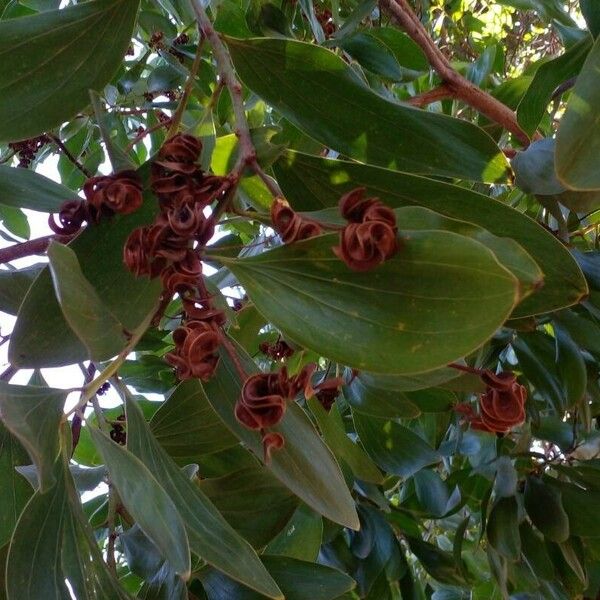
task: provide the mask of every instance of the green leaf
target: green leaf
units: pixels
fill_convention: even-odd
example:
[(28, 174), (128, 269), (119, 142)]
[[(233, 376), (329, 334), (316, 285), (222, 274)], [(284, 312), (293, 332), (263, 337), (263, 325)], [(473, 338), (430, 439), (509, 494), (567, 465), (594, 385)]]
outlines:
[(418, 406), (412, 402), (408, 393), (380, 388), (372, 384), (371, 380), (376, 380), (376, 376), (366, 379), (364, 372), (353, 378), (351, 382), (344, 387), (344, 396), (354, 411), (367, 415), (382, 418), (413, 418), (418, 416), (421, 412)]
[(183, 465), (195, 462), (195, 457), (216, 452), (237, 445), (238, 441), (223, 424), (210, 405), (198, 380), (190, 379), (179, 384), (175, 390), (157, 411), (150, 422), (150, 428), (155, 438), (166, 451), (178, 464)]
[(16, 385), (0, 382), (0, 413), (3, 423), (24, 446), (38, 470), (39, 485), (42, 492), (48, 490), (54, 483), (53, 466), (59, 453), (59, 428), (64, 415), (63, 410), (64, 404), (69, 391), (58, 389)]
[(383, 475), (360, 446), (352, 442), (346, 433), (341, 416), (336, 405), (332, 406), (328, 413), (317, 399), (313, 397), (308, 401), (308, 405), (316, 420), (319, 428), (324, 439), (338, 460), (347, 463), (356, 478), (368, 482), (379, 483), (383, 482)]
[(323, 518), (302, 503), (296, 510), (284, 528), (268, 545), (265, 549), (265, 554), (284, 556), (312, 562), (317, 560), (323, 538)]
[(17, 314), (24, 297), (35, 279), (45, 266), (41, 264), (17, 270), (0, 270), (0, 310), (13, 315)]
[(89, 104), (88, 89), (102, 90), (118, 69), (129, 44), (139, 4), (138, 0), (98, 0), (17, 19), (0, 21), (0, 141), (11, 141), (29, 138), (58, 126)]
[(550, 233), (533, 220), (502, 203), (463, 188), (424, 178), (368, 166), (317, 157), (289, 151), (274, 166), (275, 173), (286, 197), (296, 210), (316, 210), (337, 205), (341, 195), (357, 187), (364, 186), (368, 191), (393, 208), (415, 205), (423, 206), (443, 215), (473, 223), (500, 237), (510, 237), (521, 245), (532, 257), (544, 273), (544, 287), (517, 306), (512, 317), (523, 317), (551, 311), (577, 303), (588, 294), (587, 285), (579, 267), (566, 247)]
[(594, 518), (590, 518), (590, 506), (595, 506), (600, 500), (600, 493), (596, 491), (586, 490), (578, 486), (551, 480), (551, 484), (560, 491), (562, 503), (564, 510), (568, 516), (569, 530), (571, 536), (577, 536), (585, 538), (596, 538), (600, 537), (600, 521)]
[(556, 151), (556, 171), (559, 178), (567, 187), (576, 190), (592, 190), (600, 188), (600, 84), (597, 74), (600, 67), (600, 40), (597, 40), (587, 58), (569, 100), (566, 111), (561, 120), (557, 136)]
[[(288, 406), (283, 422), (271, 429), (280, 433), (285, 439), (285, 446), (273, 454), (269, 467), (272, 473), (295, 494), (314, 510), (331, 520), (344, 526), (357, 529), (359, 525), (354, 503), (338, 465), (331, 452), (318, 435), (304, 411), (297, 404), (293, 403)], [(228, 428), (257, 456), (263, 457), (261, 435), (257, 432), (248, 430), (238, 422), (234, 415), (234, 408), (241, 392), (242, 383), (238, 372), (226, 353), (222, 353), (215, 376), (204, 385), (209, 402)], [(236, 346), (238, 355), (245, 372), (249, 375), (258, 371), (254, 362), (240, 347)]]
[(492, 182), (506, 180), (507, 164), (494, 143), (483, 131), (470, 123), (386, 100), (366, 87), (354, 71), (337, 55), (319, 46), (293, 40), (260, 38), (244, 39), (226, 38), (237, 71), (243, 82), (301, 130), (329, 147), (360, 161), (412, 172)]
[(0, 548), (4, 546), (10, 539), (20, 514), (32, 494), (32, 490), (25, 478), (19, 475), (15, 467), (30, 464), (30, 458), (21, 445), (0, 422), (0, 488), (2, 492), (0, 496)]
[(257, 466), (252, 469), (245, 469), (214, 479), (203, 479), (199, 484), (201, 489), (235, 530), (257, 548), (263, 547), (282, 530), (296, 509), (299, 500), (264, 468)]
[(554, 572), (554, 568), (551, 561), (545, 546), (543, 537), (536, 533), (526, 519), (519, 525), (519, 529), (523, 555), (537, 576), (544, 579), (552, 579)]
[(369, 417), (353, 411), (353, 419), (360, 439), (366, 451), (377, 464), (388, 473), (394, 474), (406, 478), (416, 473), (426, 466), (434, 464), (441, 460), (441, 456), (422, 438), (411, 430), (393, 421)]
[(153, 474), (139, 459), (95, 428), (89, 428), (92, 438), (102, 456), (109, 471), (112, 483), (115, 487), (125, 507), (144, 532), (169, 562), (175, 571), (184, 579), (189, 579), (191, 567), (188, 539), (182, 518), (171, 499), (155, 478)]
[(597, 37), (600, 33), (600, 9), (598, 3), (593, 0), (579, 0), (580, 8), (588, 26), (588, 28), (594, 37)]
[(93, 287), (83, 274), (75, 253), (68, 247), (52, 241), (47, 252), (49, 260), (49, 264), (56, 295), (66, 320), (84, 344), (93, 360), (99, 360), (116, 354), (122, 350), (126, 343), (123, 326), (107, 308)]
[(68, 188), (53, 181), (29, 169), (15, 168), (0, 164), (0, 204), (13, 207), (22, 208), (44, 212), (56, 212), (64, 201), (76, 198), (77, 194)]
[(554, 332), (556, 340), (557, 353), (556, 360), (558, 367), (558, 371), (563, 385), (565, 397), (565, 406), (572, 409), (578, 407), (582, 401), (586, 392), (587, 380), (587, 369), (579, 347), (574, 341), (566, 330), (558, 323), (554, 321)]
[[(288, 557), (274, 556), (264, 556), (262, 561), (277, 582), (285, 596), (285, 600), (334, 600), (354, 587), (354, 581), (347, 575), (333, 568)], [(249, 591), (241, 587), (234, 581), (210, 569), (203, 569), (198, 573), (209, 600), (260, 600), (263, 596)]]
[(443, 551), (434, 545), (417, 538), (409, 537), (407, 540), (411, 550), (416, 556), (428, 574), (439, 582), (462, 587), (467, 583), (461, 573), (459, 567), (455, 564), (453, 555)]
[[(73, 597), (98, 600), (130, 600), (131, 596), (126, 593), (106, 568), (100, 549), (82, 509), (64, 460), (61, 456), (54, 465), (54, 485), (45, 492), (38, 491), (30, 500), (19, 519), (11, 541), (6, 572), (7, 600), (69, 600)], [(69, 581), (73, 596), (64, 582)]]
[(522, 129), (532, 136), (545, 113), (547, 107), (551, 100), (554, 90), (563, 82), (577, 75), (581, 69), (592, 44), (591, 38), (587, 36), (567, 50), (561, 55), (556, 58), (544, 62), (537, 70), (531, 83), (517, 108), (517, 119)]
[(546, 484), (543, 480), (534, 476), (529, 476), (526, 481), (524, 500), (527, 513), (536, 528), (549, 540), (560, 543), (567, 540), (570, 533), (568, 516), (564, 509), (561, 494), (559, 490)]
[[(159, 279), (136, 278), (124, 266), (122, 257), (123, 247), (128, 236), (134, 228), (152, 221), (157, 210), (156, 198), (147, 190), (143, 206), (133, 214), (122, 216), (117, 215), (96, 225), (89, 226), (68, 246), (77, 256), (82, 272), (108, 309), (129, 332), (135, 330), (156, 307), (162, 286)], [(9, 345), (9, 358), (11, 363), (22, 368), (34, 368), (60, 366), (89, 359), (89, 352), (67, 323), (55, 295), (49, 268), (42, 271), (30, 289), (21, 306)], [(112, 358), (110, 354), (101, 359)], [(145, 179), (144, 170), (141, 174)]]
[(126, 397), (127, 433), (127, 442), (129, 450), (156, 476), (169, 497), (173, 499), (174, 509), (180, 514), (186, 529), (190, 547), (193, 552), (215, 567), (247, 585), (273, 598), (281, 598), (280, 592), (272, 579), (263, 567), (251, 546), (236, 533), (198, 486), (185, 475), (161, 447), (152, 434), (140, 409), (132, 398)]
[[(352, 272), (331, 250), (338, 242), (338, 235), (330, 234), (280, 247), (252, 258), (234, 260), (223, 258), (222, 262), (234, 273), (260, 312), (286, 335), (300, 345), (346, 365), (363, 370), (400, 374), (414, 374), (441, 367), (471, 352), (483, 344), (510, 315), (517, 298), (517, 280), (498, 263), (494, 255), (478, 242), (450, 232), (434, 231), (403, 231), (405, 244), (395, 257), (370, 272)], [(456, 286), (456, 277), (461, 279), (461, 287)]]
[(490, 544), (499, 554), (511, 560), (515, 560), (519, 558), (521, 551), (521, 545), (518, 524), (518, 507), (516, 497), (507, 497), (499, 498), (493, 507), (488, 519), (487, 528), (487, 537)]

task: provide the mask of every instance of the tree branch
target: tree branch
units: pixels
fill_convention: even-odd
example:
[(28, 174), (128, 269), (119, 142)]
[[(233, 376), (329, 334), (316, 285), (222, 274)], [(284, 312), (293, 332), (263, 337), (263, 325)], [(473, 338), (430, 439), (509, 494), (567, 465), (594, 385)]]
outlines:
[(449, 98), (455, 98), (455, 95), (447, 85), (443, 84), (439, 86), (421, 94), (411, 97), (406, 102), (412, 106), (423, 107), (435, 102)]
[(20, 258), (32, 255), (43, 254), (52, 240), (60, 243), (65, 244), (73, 239), (76, 235), (49, 235), (24, 242), (18, 243), (6, 248), (0, 249), (0, 265)]
[(228, 90), (231, 97), (235, 121), (235, 132), (239, 141), (239, 157), (229, 176), (231, 186), (235, 186), (242, 175), (245, 168), (250, 167), (262, 180), (273, 196), (283, 198), (283, 194), (276, 181), (267, 175), (257, 161), (256, 152), (251, 137), (249, 125), (246, 117), (242, 94), (242, 87), (235, 75), (234, 68), (228, 51), (212, 24), (205, 11), (200, 0), (191, 0), (196, 15), (200, 31), (211, 45), (214, 58), (218, 68), (220, 80)]
[(84, 167), (57, 136), (53, 134), (47, 134), (47, 137), (54, 142), (66, 157), (71, 161), (73, 165), (81, 171), (88, 179), (94, 175)]
[(446, 57), (435, 44), (423, 25), (406, 0), (380, 0), (380, 5), (406, 32), (422, 49), (431, 67), (435, 70), (454, 97), (458, 98), (511, 133), (526, 147), (530, 144), (529, 136), (522, 130), (517, 121), (515, 113), (505, 105), (455, 71)]

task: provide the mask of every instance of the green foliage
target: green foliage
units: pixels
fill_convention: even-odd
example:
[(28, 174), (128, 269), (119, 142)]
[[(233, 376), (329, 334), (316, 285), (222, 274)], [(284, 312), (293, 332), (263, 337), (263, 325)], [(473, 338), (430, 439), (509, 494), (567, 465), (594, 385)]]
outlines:
[[(205, 7), (199, 0), (0, 1), (0, 309), (3, 315), (0, 346), (7, 348), (9, 367), (0, 378), (0, 595), (8, 600), (75, 599), (218, 600), (451, 600), (596, 598), (600, 593), (600, 257), (599, 11), (594, 0), (334, 1), (225, 0)], [(371, 269), (355, 270), (334, 248), (360, 253), (375, 247), (383, 260)], [(130, 169), (143, 190), (137, 211), (119, 211), (137, 193), (111, 174)], [(341, 214), (340, 198), (362, 187), (369, 207)], [(79, 198), (85, 219), (80, 231), (61, 207)], [(195, 155), (190, 140), (175, 148), (165, 141), (179, 131), (195, 137), (203, 144)], [(54, 239), (29, 239), (50, 213)], [(59, 387), (48, 387), (52, 367), (68, 367)], [(380, 250), (391, 229), (398, 249)], [(149, 226), (135, 247), (131, 232)]]

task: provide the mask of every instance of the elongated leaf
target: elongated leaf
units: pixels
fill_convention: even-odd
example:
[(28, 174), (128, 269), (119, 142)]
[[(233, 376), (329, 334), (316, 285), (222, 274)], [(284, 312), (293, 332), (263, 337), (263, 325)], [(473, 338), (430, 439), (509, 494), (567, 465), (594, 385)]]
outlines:
[[(356, 530), (359, 525), (354, 503), (338, 466), (331, 452), (318, 435), (304, 411), (297, 405), (292, 403), (287, 409), (284, 420), (272, 429), (282, 434), (285, 439), (285, 446), (273, 454), (269, 467), (273, 474), (296, 495), (317, 512), (337, 523)], [(262, 438), (258, 432), (248, 430), (235, 419), (234, 408), (240, 394), (242, 385), (239, 374), (227, 354), (221, 356), (220, 363), (215, 376), (204, 385), (209, 401), (216, 412), (231, 431), (257, 456), (263, 457)], [(239, 357), (246, 373), (251, 374), (258, 371), (254, 362), (240, 347), (236, 346)]]
[(31, 265), (33, 266), (17, 270), (0, 270), (0, 310), (15, 315), (18, 313), (21, 304), (27, 292), (35, 279), (44, 267), (44, 265)]
[(265, 554), (290, 557), (311, 562), (316, 561), (323, 541), (323, 518), (304, 504), (300, 505), (284, 528), (268, 545), (265, 549)]
[(418, 538), (410, 537), (408, 541), (411, 550), (417, 557), (428, 574), (439, 582), (457, 586), (464, 586), (466, 582), (462, 575), (462, 569), (455, 564), (452, 554), (443, 551), (439, 548)]
[(0, 141), (20, 140), (32, 137), (59, 125), (89, 104), (88, 89), (102, 90), (117, 70), (129, 44), (139, 4), (138, 0), (98, 0), (22, 18), (0, 21)]
[(600, 8), (597, 2), (593, 0), (580, 0), (580, 9), (585, 19), (589, 29), (593, 36), (597, 37), (600, 33)]
[[(284, 593), (286, 600), (334, 600), (354, 587), (354, 582), (348, 575), (330, 567), (298, 560), (293, 558), (277, 556), (264, 556), (263, 561)], [(199, 574), (209, 600), (260, 600), (262, 596), (248, 592), (242, 588), (237, 583), (210, 569), (203, 569)]]
[(347, 463), (357, 478), (368, 482), (379, 483), (384, 479), (382, 474), (361, 447), (351, 441), (346, 433), (341, 416), (336, 405), (332, 406), (328, 413), (315, 397), (307, 402), (315, 418), (325, 441), (331, 449), (338, 460)]
[(251, 469), (245, 469), (214, 479), (205, 479), (200, 482), (200, 488), (237, 532), (259, 549), (263, 547), (281, 531), (296, 509), (298, 502), (297, 498), (264, 468), (258, 467)]
[(53, 467), (54, 485), (45, 492), (38, 491), (31, 499), (19, 519), (10, 545), (7, 568), (7, 600), (69, 600), (73, 597), (66, 585), (66, 579), (77, 600), (130, 600), (131, 596), (126, 593), (107, 569), (97, 543), (82, 509), (64, 458), (60, 456)]
[(55, 212), (64, 201), (76, 198), (76, 193), (68, 188), (53, 181), (35, 172), (28, 169), (15, 168), (0, 164), (0, 204), (13, 207), (24, 208), (45, 212)]
[(579, 347), (564, 328), (557, 323), (554, 323), (554, 329), (556, 338), (557, 354), (556, 359), (565, 394), (565, 400), (567, 408), (574, 408), (578, 407), (583, 398), (586, 391), (587, 381), (587, 369)]
[(98, 360), (116, 354), (126, 345), (126, 339), (122, 325), (106, 307), (94, 288), (85, 277), (82, 272), (75, 253), (66, 246), (52, 242), (47, 250), (52, 278), (56, 295), (66, 320), (87, 348), (91, 359)]
[(521, 545), (518, 524), (518, 505), (515, 497), (501, 497), (493, 507), (488, 519), (487, 528), (487, 533), (488, 541), (497, 552), (508, 559), (516, 560), (520, 556), (521, 550)]
[(567, 187), (577, 190), (592, 190), (600, 188), (600, 85), (597, 72), (600, 67), (600, 40), (597, 40), (588, 56), (582, 69), (568, 103), (566, 112), (562, 118), (557, 136), (556, 153), (556, 171), (559, 178)]
[(92, 438), (102, 456), (109, 471), (111, 479), (124, 505), (148, 537), (157, 547), (179, 575), (184, 579), (188, 578), (191, 570), (188, 538), (183, 521), (172, 500), (155, 478), (156, 472), (150, 472), (139, 459), (95, 428), (89, 428)]
[(495, 235), (510, 237), (520, 244), (532, 257), (544, 273), (544, 285), (542, 289), (519, 304), (513, 313), (514, 318), (551, 311), (577, 303), (588, 293), (586, 282), (578, 266), (569, 252), (555, 237), (530, 218), (507, 206), (490, 198), (465, 189), (429, 179), (368, 166), (311, 156), (288, 151), (274, 166), (277, 178), (287, 198), (296, 210), (316, 210), (337, 205), (341, 195), (354, 188), (364, 186), (371, 193), (392, 207), (419, 205), (444, 215), (476, 224)]
[[(450, 232), (434, 231), (404, 231), (405, 245), (394, 258), (370, 272), (353, 272), (331, 252), (338, 241), (337, 234), (330, 234), (275, 249), (252, 258), (238, 260), (222, 259), (244, 287), (259, 311), (289, 337), (301, 345), (344, 364), (363, 370), (400, 374), (420, 373), (440, 367), (469, 353), (484, 343), (509, 316), (517, 299), (517, 280), (498, 263), (494, 255), (480, 243)], [(462, 285), (455, 285), (458, 277)]]
[(364, 162), (419, 173), (486, 181), (506, 180), (507, 166), (497, 147), (485, 133), (470, 123), (388, 101), (367, 88), (352, 69), (337, 55), (319, 46), (287, 39), (241, 39), (228, 38), (227, 42), (237, 71), (244, 83), (296, 126), (318, 141), (342, 153)]
[(558, 543), (566, 541), (569, 536), (569, 520), (562, 504), (561, 494), (559, 490), (546, 484), (543, 480), (532, 476), (527, 478), (524, 497), (525, 507), (532, 522), (547, 539)]
[[(157, 210), (156, 198), (148, 192), (142, 207), (135, 213), (121, 217), (116, 216), (97, 225), (90, 226), (68, 246), (76, 253), (83, 274), (96, 291), (108, 309), (128, 331), (133, 331), (156, 306), (161, 288), (160, 280), (134, 277), (123, 265), (122, 250), (129, 233), (138, 226), (152, 221)], [(34, 368), (65, 365), (89, 359), (89, 352), (67, 323), (55, 296), (49, 268), (46, 268), (37, 278), (24, 299), (10, 340), (9, 355), (11, 363), (21, 367), (30, 367)], [(112, 352), (101, 358), (110, 359)]]
[(561, 83), (578, 74), (592, 45), (591, 37), (587, 36), (560, 56), (544, 63), (537, 70), (531, 83), (517, 108), (517, 118), (520, 126), (530, 135), (534, 133), (541, 120), (550, 101), (554, 91)]
[(157, 477), (167, 494), (172, 498), (175, 508), (182, 518), (186, 528), (191, 550), (212, 565), (248, 586), (261, 592), (272, 598), (281, 598), (280, 591), (262, 565), (252, 547), (236, 533), (198, 486), (193, 483), (177, 466), (161, 447), (152, 434), (142, 412), (133, 399), (126, 398), (126, 409), (128, 428), (128, 449)]
[(353, 411), (353, 417), (357, 432), (361, 441), (367, 452), (379, 466), (387, 472), (406, 478), (416, 473), (424, 467), (439, 462), (441, 457), (426, 441), (411, 430), (393, 421), (369, 417)]
[(197, 380), (192, 379), (180, 383), (175, 390), (155, 414), (150, 422), (150, 427), (154, 436), (159, 443), (176, 462), (181, 465), (192, 463), (198, 455), (208, 454), (226, 449), (239, 443), (225, 426), (209, 404), (205, 394)]
[(0, 415), (5, 425), (19, 440), (27, 450), (38, 471), (39, 487), (42, 492), (47, 490), (54, 484), (53, 467), (59, 452), (59, 427), (64, 414), (62, 409), (69, 391), (43, 387), (12, 385), (0, 381)]
[(0, 548), (8, 543), (22, 510), (32, 494), (32, 490), (25, 478), (17, 472), (16, 466), (29, 464), (30, 460), (28, 455), (16, 438), (0, 423), (0, 488), (2, 492), (0, 496)]

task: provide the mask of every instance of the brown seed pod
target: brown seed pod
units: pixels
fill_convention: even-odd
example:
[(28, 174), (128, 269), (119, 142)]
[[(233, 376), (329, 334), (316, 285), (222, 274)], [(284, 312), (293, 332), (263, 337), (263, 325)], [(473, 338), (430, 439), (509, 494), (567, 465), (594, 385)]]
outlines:
[(346, 263), (348, 267), (356, 271), (366, 271), (375, 267), (391, 257), (396, 253), (399, 247), (396, 232), (388, 223), (381, 221), (368, 221), (368, 222), (348, 224), (340, 234), (340, 245), (333, 248), (334, 253)]

